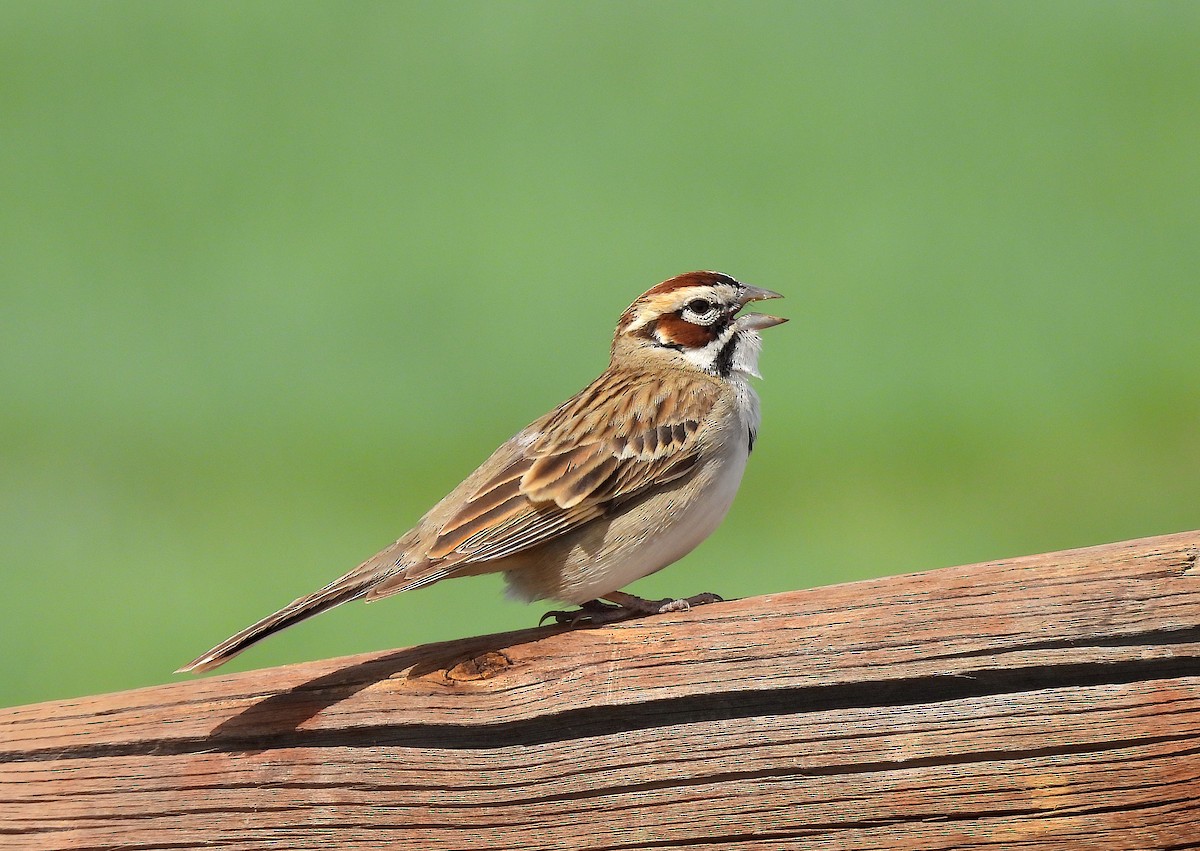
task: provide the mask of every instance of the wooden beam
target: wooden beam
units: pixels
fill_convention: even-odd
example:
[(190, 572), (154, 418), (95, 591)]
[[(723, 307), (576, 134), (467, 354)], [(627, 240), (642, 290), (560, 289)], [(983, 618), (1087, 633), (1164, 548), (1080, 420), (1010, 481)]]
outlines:
[(0, 711), (0, 847), (28, 849), (596, 849), (1065, 849), (1200, 849), (1200, 531), (755, 598), (593, 629), (541, 628)]

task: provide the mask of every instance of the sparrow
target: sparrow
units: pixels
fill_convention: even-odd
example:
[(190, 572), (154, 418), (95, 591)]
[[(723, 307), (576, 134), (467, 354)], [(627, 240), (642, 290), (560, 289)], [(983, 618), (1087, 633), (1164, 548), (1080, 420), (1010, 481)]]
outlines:
[(622, 313), (614, 334), (609, 365), (593, 383), (509, 439), (397, 541), (336, 580), (237, 633), (176, 671), (201, 672), (216, 668), (261, 639), (352, 599), (371, 601), (457, 577), (503, 572), (510, 596), (528, 601), (551, 599), (580, 606), (578, 610), (547, 613), (559, 623), (600, 624), (635, 616), (681, 610), (722, 599), (713, 593), (678, 599), (644, 600), (619, 589), (680, 559), (707, 538), (723, 520), (737, 491), (760, 425), (759, 400), (748, 379), (759, 375), (760, 330), (786, 322), (781, 317), (739, 311), (750, 302), (782, 297), (717, 272), (696, 271), (674, 277), (647, 290)]

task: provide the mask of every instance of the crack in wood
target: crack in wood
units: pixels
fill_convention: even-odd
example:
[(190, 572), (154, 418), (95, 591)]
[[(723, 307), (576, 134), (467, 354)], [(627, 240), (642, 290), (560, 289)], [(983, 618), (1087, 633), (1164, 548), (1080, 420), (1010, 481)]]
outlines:
[(927, 660), (938, 659), (955, 659), (979, 657), (993, 657), (1009, 653), (1045, 651), (1050, 650), (1125, 647), (1145, 647), (1171, 645), (1196, 644), (1200, 647), (1200, 626), (1166, 630), (1144, 631), (1115, 636), (1081, 639), (1056, 639), (1012, 644), (1002, 648), (990, 647), (952, 653), (937, 654), (929, 653), (922, 657)]
[(487, 750), (519, 746), (531, 746), (692, 723), (776, 715), (903, 706), (926, 706), (949, 701), (1043, 690), (1068, 689), (1200, 676), (1200, 657), (1182, 657), (979, 670), (895, 680), (858, 681), (851, 683), (757, 691), (715, 692), (622, 705), (588, 706), (500, 724), (376, 724), (333, 730), (264, 730), (252, 707), (222, 724), (210, 736), (16, 751), (0, 752), (0, 763), (109, 757), (254, 752), (291, 748), (355, 748), (408, 747), (438, 750)]

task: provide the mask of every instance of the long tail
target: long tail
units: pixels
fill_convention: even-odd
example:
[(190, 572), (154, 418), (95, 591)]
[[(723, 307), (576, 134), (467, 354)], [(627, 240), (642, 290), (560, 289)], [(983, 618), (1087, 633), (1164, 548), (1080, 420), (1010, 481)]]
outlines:
[(369, 576), (363, 581), (348, 583), (344, 581), (349, 577), (344, 577), (312, 594), (300, 598), (227, 639), (189, 663), (178, 669), (176, 673), (209, 671), (225, 663), (244, 650), (261, 640), (301, 621), (341, 604), (364, 596), (375, 583)]

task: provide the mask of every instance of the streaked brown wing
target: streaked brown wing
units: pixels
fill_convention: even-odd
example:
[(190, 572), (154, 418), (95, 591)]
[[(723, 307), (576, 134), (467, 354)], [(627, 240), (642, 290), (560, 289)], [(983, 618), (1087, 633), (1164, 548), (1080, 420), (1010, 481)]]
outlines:
[(428, 551), (430, 561), (452, 559), (459, 564), (499, 558), (519, 551), (603, 514), (600, 506), (578, 506), (565, 510), (553, 503), (531, 501), (521, 490), (521, 479), (535, 459), (522, 456), (505, 467), (503, 471), (483, 485), (445, 525)]
[(717, 387), (705, 384), (692, 388), (681, 398), (676, 388), (625, 373), (604, 373), (597, 381), (526, 431), (540, 435), (498, 474), (482, 485), (443, 528), (427, 554), (432, 561), (447, 559), (462, 565), (508, 556), (532, 547), (602, 516), (611, 506), (687, 474), (698, 461), (698, 428), (718, 399)]

